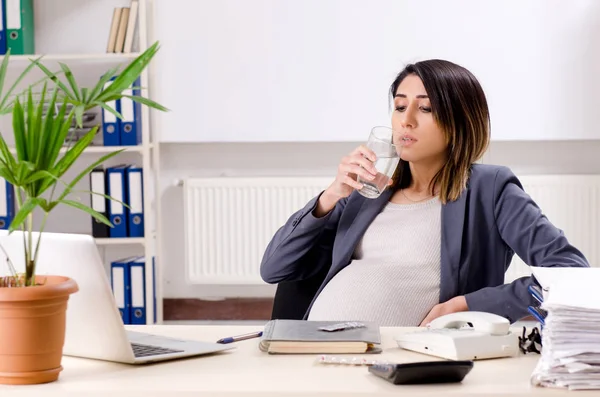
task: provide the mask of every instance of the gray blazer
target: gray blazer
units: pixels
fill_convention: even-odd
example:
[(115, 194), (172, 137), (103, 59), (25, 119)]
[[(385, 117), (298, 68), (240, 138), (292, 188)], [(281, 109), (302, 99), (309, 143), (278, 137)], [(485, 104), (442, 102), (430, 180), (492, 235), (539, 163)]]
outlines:
[[(533, 282), (532, 277), (523, 277), (504, 285), (504, 275), (515, 253), (529, 266), (562, 267), (590, 267), (583, 254), (569, 243), (563, 232), (550, 223), (533, 200), (524, 191), (518, 178), (506, 167), (474, 164), (466, 188), (458, 200), (442, 205), (441, 234), (441, 270), (440, 303), (463, 294), (470, 310), (494, 313), (505, 317), (512, 323), (528, 315), (527, 306), (535, 303), (526, 289)], [(300, 280), (310, 277), (326, 266), (329, 270), (315, 297), (336, 274), (350, 263), (355, 248), (370, 224), (389, 200), (393, 192), (388, 188), (378, 199), (366, 199), (355, 191), (348, 197), (339, 201), (331, 212), (322, 218), (316, 218), (312, 214), (320, 195), (314, 198), (303, 208), (294, 214), (276, 233), (266, 249), (260, 268), (261, 276), (266, 283)]]

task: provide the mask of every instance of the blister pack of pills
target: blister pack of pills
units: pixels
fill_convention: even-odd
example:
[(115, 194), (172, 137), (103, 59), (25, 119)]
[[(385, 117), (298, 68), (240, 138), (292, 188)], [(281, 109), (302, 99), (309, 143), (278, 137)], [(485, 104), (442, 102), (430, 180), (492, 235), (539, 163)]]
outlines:
[(366, 326), (365, 324), (358, 322), (352, 321), (348, 321), (350, 322), (345, 322), (333, 324), (325, 326), (319, 327), (319, 329), (323, 331), (332, 332), (350, 329), (358, 328), (362, 328)]

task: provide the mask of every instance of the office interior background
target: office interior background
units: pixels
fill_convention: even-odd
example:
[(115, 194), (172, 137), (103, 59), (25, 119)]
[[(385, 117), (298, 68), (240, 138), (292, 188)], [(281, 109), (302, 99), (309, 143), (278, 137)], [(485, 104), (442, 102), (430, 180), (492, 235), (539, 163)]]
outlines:
[[(161, 47), (148, 75), (148, 95), (171, 110), (167, 113), (151, 112), (148, 119), (149, 149), (135, 153), (125, 152), (118, 162), (142, 162), (139, 154), (149, 155), (152, 175), (144, 187), (145, 211), (155, 243), (157, 269), (156, 282), (160, 318), (165, 321), (267, 321), (275, 288), (258, 279), (260, 255), (270, 233), (305, 203), (310, 195), (334, 177), (340, 158), (366, 140), (372, 125), (389, 125), (388, 89), (395, 76), (406, 63), (434, 57), (447, 59), (469, 68), (481, 81), (491, 106), (492, 142), (481, 162), (506, 165), (523, 178), (552, 221), (597, 265), (594, 243), (599, 236), (600, 180), (600, 113), (597, 109), (600, 86), (600, 2), (592, 0), (456, 1), (367, 0), (251, 0), (142, 0), (147, 19), (140, 16), (138, 26), (147, 27), (146, 45), (159, 40)], [(105, 52), (114, 8), (131, 6), (130, 0), (34, 0), (37, 53), (91, 54)], [(90, 233), (89, 215), (63, 208), (49, 219), (47, 231)], [(140, 253), (141, 243), (99, 245), (106, 263)], [(240, 189), (226, 187), (233, 177)], [(510, 277), (528, 270), (520, 266)], [(94, 69), (79, 67), (79, 74)]]

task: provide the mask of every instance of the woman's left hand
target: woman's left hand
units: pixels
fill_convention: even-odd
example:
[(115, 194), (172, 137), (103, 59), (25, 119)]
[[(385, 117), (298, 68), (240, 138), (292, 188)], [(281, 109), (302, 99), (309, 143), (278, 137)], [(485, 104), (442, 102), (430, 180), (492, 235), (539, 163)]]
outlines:
[(457, 296), (443, 303), (438, 304), (433, 307), (425, 318), (421, 323), (420, 326), (426, 326), (430, 322), (439, 317), (447, 314), (464, 311), (468, 311), (468, 306), (466, 300), (464, 296)]

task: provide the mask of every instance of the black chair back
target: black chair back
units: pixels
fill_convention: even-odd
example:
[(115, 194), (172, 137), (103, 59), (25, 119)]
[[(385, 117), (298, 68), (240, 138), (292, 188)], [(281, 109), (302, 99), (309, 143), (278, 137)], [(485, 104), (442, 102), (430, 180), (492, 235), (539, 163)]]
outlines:
[(329, 270), (326, 266), (321, 272), (307, 279), (298, 281), (287, 281), (279, 283), (277, 287), (274, 299), (271, 319), (303, 319), (313, 299), (326, 276)]

